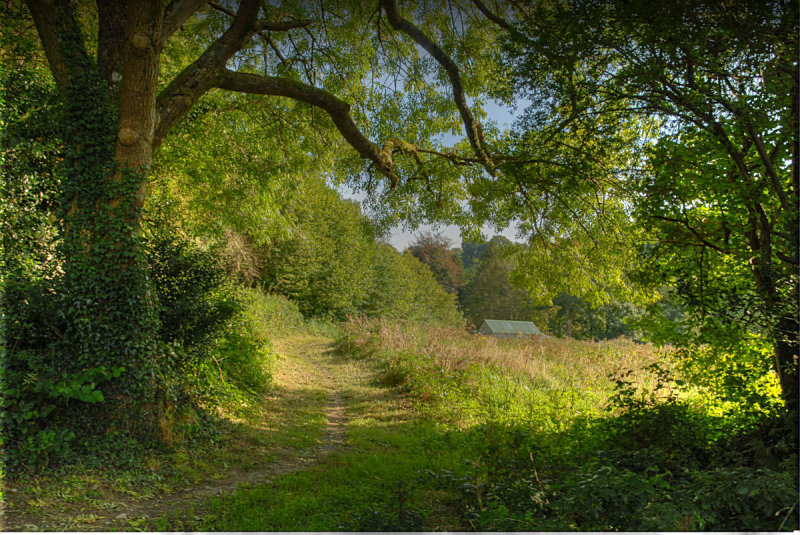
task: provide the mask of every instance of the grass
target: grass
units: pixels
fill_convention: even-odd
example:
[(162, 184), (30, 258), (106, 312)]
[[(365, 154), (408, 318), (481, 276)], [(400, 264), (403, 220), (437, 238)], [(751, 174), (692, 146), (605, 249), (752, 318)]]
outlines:
[[(656, 352), (622, 341), (615, 344), (577, 343), (502, 341), (479, 339), (456, 330), (415, 328), (410, 325), (353, 321), (343, 330), (337, 358), (332, 357), (333, 374), (348, 408), (347, 447), (332, 453), (316, 466), (277, 476), (269, 483), (213, 500), (202, 521), (181, 525), (183, 529), (216, 531), (417, 530), (474, 530), (484, 526), (465, 492), (479, 501), (486, 498), (495, 475), (486, 460), (497, 465), (503, 458), (523, 453), (513, 434), (557, 433), (573, 426), (581, 410), (599, 411), (598, 400), (608, 399), (609, 382), (599, 374), (633, 363), (651, 363)], [(580, 378), (568, 376), (566, 369), (578, 362), (605, 366)], [(588, 398), (579, 392), (589, 384), (604, 394)]]
[[(67, 478), (38, 478), (15, 489), (14, 503), (38, 529), (96, 529), (104, 518), (118, 518), (123, 503), (165, 504), (148, 517), (131, 514), (117, 520), (113, 529), (175, 531), (457, 531), (768, 530), (797, 528), (796, 446), (772, 438), (779, 430), (766, 418), (737, 435), (726, 430), (724, 418), (710, 413), (711, 400), (701, 388), (673, 397), (659, 375), (675, 368), (664, 353), (626, 339), (599, 343), (549, 339), (515, 340), (486, 339), (455, 330), (407, 324), (359, 320), (326, 332), (339, 332), (338, 352), (316, 326), (309, 329), (281, 320), (283, 336), (274, 342), (268, 373), (272, 381), (257, 403), (221, 410), (222, 425), (216, 439), (163, 452), (150, 452), (133, 470), (76, 470)], [(269, 341), (267, 328), (260, 323), (272, 310), (291, 315), (281, 300), (254, 295), (252, 337)], [(174, 499), (176, 489), (207, 485), (236, 471), (244, 476), (215, 497)], [(628, 369), (638, 370), (621, 380), (610, 379)]]
[(390, 383), (405, 384), (416, 391), (421, 399), (439, 402), (430, 405), (438, 418), (447, 418), (468, 426), (485, 420), (526, 421), (530, 424), (530, 415), (542, 411), (552, 413), (549, 419), (538, 418), (540, 423), (549, 422), (562, 428), (578, 417), (600, 415), (613, 390), (614, 382), (609, 378), (628, 370), (637, 370), (630, 377), (644, 390), (654, 387), (652, 377), (638, 370), (654, 362), (669, 365), (668, 355), (650, 345), (635, 343), (627, 339), (593, 342), (550, 338), (500, 339), (477, 336), (456, 329), (434, 328), (399, 322), (352, 320), (344, 330), (340, 343), (342, 351), (369, 356), (383, 367), (385, 380)]
[[(157, 499), (169, 503), (176, 491), (201, 485), (213, 485), (249, 472), (267, 470), (279, 463), (297, 456), (297, 452), (316, 446), (327, 421), (323, 410), (327, 395), (319, 386), (319, 375), (303, 360), (291, 355), (275, 357), (269, 372), (273, 379), (272, 387), (258, 393), (259, 402), (250, 401), (246, 406), (219, 406), (216, 413), (217, 423), (209, 436), (201, 436), (171, 448), (153, 449), (141, 453), (131, 462), (119, 467), (109, 466), (102, 468), (86, 465), (72, 465), (66, 474), (54, 473), (24, 476), (7, 484), (9, 510), (21, 530), (27, 525), (39, 530), (93, 530), (100, 526), (116, 529), (135, 529), (141, 524), (147, 528), (147, 519), (129, 514), (122, 518), (128, 506), (147, 500)], [(111, 527), (106, 522), (110, 519), (116, 521)], [(187, 504), (176, 503), (177, 508)]]
[(452, 468), (462, 459), (453, 453), (452, 438), (440, 425), (422, 418), (414, 399), (401, 389), (389, 387), (379, 381), (377, 370), (358, 360), (329, 355), (325, 357), (330, 376), (347, 408), (346, 446), (336, 449), (314, 466), (274, 477), (269, 484), (246, 489), (212, 501), (202, 522), (181, 525), (185, 529), (211, 531), (299, 531), (335, 530), (377, 531), (391, 529), (412, 530), (430, 526), (440, 529), (456, 529), (461, 527), (448, 511), (448, 497), (435, 489), (420, 487), (418, 480), (420, 473), (431, 469)]
[[(502, 341), (477, 338), (458, 331), (405, 324), (353, 321), (341, 331), (336, 377), (348, 405), (347, 447), (333, 452), (319, 464), (274, 478), (268, 483), (214, 499), (203, 517), (181, 527), (194, 530), (247, 530), (292, 531), (471, 530), (498, 531), (773, 529), (796, 527), (796, 456), (779, 443), (762, 448), (763, 459), (739, 457), (763, 430), (755, 429), (714, 443), (708, 426), (712, 420), (697, 403), (699, 390), (676, 398), (663, 381), (671, 366), (663, 354), (650, 347), (623, 340), (601, 343), (550, 340)], [(607, 377), (631, 368), (638, 371), (617, 382)]]

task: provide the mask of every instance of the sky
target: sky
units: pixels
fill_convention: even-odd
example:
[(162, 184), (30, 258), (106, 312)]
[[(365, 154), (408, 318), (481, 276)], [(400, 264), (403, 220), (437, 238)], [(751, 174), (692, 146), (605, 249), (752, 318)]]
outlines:
[[(419, 235), (428, 232), (435, 232), (445, 236), (450, 240), (453, 247), (461, 247), (461, 237), (460, 230), (457, 226), (449, 225), (422, 225), (415, 231), (409, 231), (399, 227), (393, 227), (390, 231), (388, 238), (389, 243), (401, 252), (417, 239)], [(510, 127), (523, 108), (522, 106), (516, 110), (495, 101), (490, 101), (483, 107), (489, 117), (502, 130)], [(340, 187), (339, 192), (343, 197), (359, 201), (363, 200), (363, 195), (356, 194), (347, 187)], [(514, 228), (509, 228), (500, 233), (510, 240), (517, 241)], [(496, 230), (484, 226), (483, 231), (489, 238), (499, 233)], [(443, 144), (454, 143), (458, 138), (449, 135), (443, 138)]]

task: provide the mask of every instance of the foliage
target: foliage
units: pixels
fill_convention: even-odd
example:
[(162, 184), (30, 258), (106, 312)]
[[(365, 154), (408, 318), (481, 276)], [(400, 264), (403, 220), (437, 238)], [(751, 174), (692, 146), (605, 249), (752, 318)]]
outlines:
[[(616, 368), (611, 381), (596, 383), (589, 374), (599, 366), (567, 364), (577, 397), (567, 396), (556, 364), (565, 360), (563, 353), (546, 368), (536, 369), (525, 351), (532, 342), (483, 341), (389, 325), (372, 326), (351, 324), (343, 341), (342, 351), (361, 350), (394, 374), (392, 380), (412, 389), (431, 418), (452, 423), (461, 431), (447, 444), (452, 453), (445, 464), (432, 454), (430, 462), (441, 466), (421, 471), (415, 492), (433, 489), (457, 500), (461, 528), (486, 531), (645, 530), (679, 530), (794, 529), (800, 518), (793, 505), (797, 497), (797, 446), (787, 442), (784, 424), (769, 411), (745, 422), (738, 414), (749, 409), (749, 399), (737, 399), (738, 409), (720, 413), (714, 409), (730, 401), (682, 378), (680, 362), (635, 358)], [(553, 339), (549, 350), (587, 347)], [(774, 387), (763, 392), (774, 404), (779, 398)], [(602, 395), (586, 396), (590, 386), (601, 389)], [(705, 378), (712, 381), (719, 372), (711, 369)], [(758, 373), (747, 378), (752, 384)]]
[(546, 328), (548, 332), (554, 335), (572, 337), (582, 339), (610, 339), (622, 336), (637, 338), (639, 333), (633, 328), (643, 313), (640, 308), (630, 303), (612, 301), (598, 307), (591, 307), (585, 300), (566, 294), (560, 294), (554, 298), (552, 307), (543, 307), (539, 314), (543, 315), (542, 328)]
[(285, 295), (293, 299), (305, 316), (316, 316), (342, 319), (348, 314), (356, 314), (363, 307), (369, 286), (372, 233), (368, 220), (361, 215), (358, 206), (353, 202), (340, 199), (337, 193), (318, 181), (309, 181), (303, 197), (291, 208), (298, 220), (297, 229), (292, 238), (275, 242), (266, 252), (265, 269), (262, 278), (268, 291)]
[(463, 286), (464, 271), (463, 266), (453, 253), (449, 240), (443, 236), (427, 233), (423, 233), (417, 237), (416, 241), (407, 248), (408, 252), (430, 268), (439, 284), (447, 291), (451, 293), (457, 293)]
[(546, 333), (556, 336), (583, 339), (609, 339), (621, 336), (634, 337), (636, 327), (643, 328), (646, 323), (642, 321), (643, 311), (633, 303), (611, 299), (603, 305), (592, 306), (585, 299), (566, 293), (560, 293), (553, 296), (549, 305), (542, 305), (541, 300), (532, 295), (521, 285), (526, 283), (519, 278), (520, 267), (520, 258), (535, 254), (527, 247), (513, 243), (501, 236), (495, 236), (487, 243), (462, 241), (462, 254), (469, 268), (467, 272), (467, 283), (459, 296), (459, 301), (472, 325), (477, 326), (485, 319), (504, 319), (532, 321)]
[[(231, 318), (241, 310), (234, 288), (220, 262), (218, 255), (211, 251), (204, 251), (162, 224), (149, 238), (146, 253), (150, 274), (159, 308), (159, 339), (163, 342), (180, 348), (190, 358), (202, 358), (202, 354), (218, 335), (228, 329)], [(172, 364), (179, 367), (187, 363), (181, 362)]]
[(680, 374), (693, 384), (705, 389), (718, 401), (720, 412), (727, 415), (732, 420), (739, 419), (742, 425), (754, 424), (778, 413), (780, 408), (776, 405), (780, 394), (780, 385), (769, 361), (771, 350), (770, 344), (760, 336), (744, 336), (731, 337), (732, 341), (728, 346), (691, 345), (681, 346), (674, 351)]
[(341, 198), (338, 193), (318, 181), (308, 179), (306, 185), (299, 193), (299, 200), (285, 208), (296, 220), (293, 237), (277, 240), (265, 249), (262, 282), (267, 291), (287, 296), (294, 302), (305, 317), (340, 320), (352, 315), (364, 314), (455, 325), (461, 321), (453, 297), (437, 284), (432, 272), (409, 253), (399, 254), (391, 246), (377, 242), (372, 221), (362, 214), (357, 204)]
[[(269, 244), (274, 239), (287, 237), (294, 223), (293, 214), (284, 210), (303, 183), (303, 176), (320, 174), (322, 165), (331, 165), (326, 155), (327, 147), (314, 145), (315, 137), (309, 134), (310, 127), (303, 120), (302, 110), (252, 97), (230, 97), (217, 93), (203, 99), (156, 155), (151, 187), (147, 200), (147, 209), (163, 213), (191, 235), (222, 243), (231, 234), (246, 235), (257, 245)], [(284, 120), (276, 120), (277, 113), (282, 115)]]
[(98, 402), (104, 395), (94, 387), (103, 380), (104, 367), (77, 370), (48, 363), (44, 351), (63, 330), (63, 321), (56, 313), (59, 304), (52, 294), (60, 285), (53, 247), (56, 232), (52, 212), (58, 204), (56, 164), (62, 156), (61, 140), (54, 133), (59, 123), (54, 88), (43, 73), (34, 69), (21, 69), (16, 72), (4, 67), (2, 71), (2, 121), (2, 193), (0, 202), (3, 269), (0, 278), (2, 306), (2, 433), (5, 453), (18, 450), (19, 457), (8, 457), (8, 468), (14, 470), (23, 462), (35, 466), (47, 462), (47, 454), (62, 448), (76, 434), (58, 425), (42, 428), (41, 421), (67, 400), (83, 398), (84, 402)]
[[(226, 389), (214, 383), (219, 372), (213, 362), (228, 361), (226, 371), (243, 390), (263, 389), (266, 384), (260, 353), (263, 344), (230, 329), (232, 316), (240, 310), (239, 301), (218, 259), (210, 252), (204, 252), (162, 228), (150, 238), (146, 253), (150, 264), (155, 297), (159, 302), (158, 365), (153, 371), (158, 374), (158, 406), (151, 409), (157, 422), (157, 434), (151, 436), (173, 444), (175, 407), (211, 399), (222, 400), (217, 393)], [(9, 349), (4, 369), (3, 424), (5, 437), (9, 444), (9, 467), (15, 471), (21, 468), (38, 469), (74, 458), (76, 447), (85, 442), (78, 430), (92, 428), (98, 424), (89, 407), (105, 405), (109, 396), (109, 386), (130, 371), (126, 366), (73, 369), (68, 360), (53, 360), (60, 347), (52, 341), (65, 329), (63, 317), (53, 314), (59, 301), (52, 288), (61, 282), (58, 277), (8, 284), (4, 299), (5, 310), (9, 312), (8, 333)], [(110, 442), (118, 441), (117, 447), (127, 447), (124, 439), (117, 439), (112, 433)], [(220, 338), (221, 333), (231, 330), (226, 337)], [(94, 444), (92, 448), (103, 449), (102, 445)]]
[(463, 318), (457, 309), (455, 297), (443, 289), (429, 268), (409, 252), (399, 254), (391, 245), (378, 243), (375, 247), (375, 254), (373, 262), (374, 278), (367, 306), (362, 311), (373, 318), (402, 319), (422, 324), (427, 323), (458, 327), (463, 324)]
[(280, 337), (301, 329), (304, 325), (304, 317), (296, 304), (284, 296), (266, 293), (258, 289), (249, 289), (244, 291), (247, 301), (247, 305), (244, 312), (246, 320), (249, 324), (252, 332), (256, 334), (259, 340), (266, 341), (273, 337)]
[(322, 336), (335, 336), (338, 332), (338, 324), (314, 318), (307, 318), (302, 315), (297, 304), (286, 297), (281, 295), (265, 293), (261, 287), (240, 289), (245, 305), (242, 315), (242, 320), (246, 323), (249, 336), (262, 343), (270, 343), (274, 340), (301, 334), (314, 334)]
[[(718, 325), (740, 323), (740, 333), (754, 331), (772, 338), (787, 407), (796, 410), (797, 380), (798, 284), (798, 154), (797, 3), (737, 1), (726, 7), (690, 2), (644, 2), (602, 3), (579, 1), (518, 6), (519, 30), (510, 37), (507, 48), (519, 88), (546, 99), (544, 109), (530, 108), (528, 128), (537, 131), (534, 121), (541, 118), (547, 126), (597, 124), (568, 145), (612, 151), (612, 165), (605, 167), (627, 178), (608, 191), (604, 172), (599, 183), (560, 181), (557, 189), (564, 199), (598, 191), (604, 206), (627, 216), (584, 220), (581, 211), (574, 219), (590, 230), (607, 221), (628, 221), (613, 234), (634, 238), (633, 245), (641, 247), (637, 264), (641, 278), (660, 286), (674, 286), (682, 304), (693, 314), (700, 344), (725, 342), (725, 338), (714, 338)], [(602, 240), (595, 243), (602, 255), (614, 251)], [(596, 249), (583, 247), (573, 251), (577, 259)], [(605, 263), (594, 263), (592, 270), (608, 271)], [(629, 191), (631, 203), (615, 195)], [(558, 157), (568, 158), (573, 149), (567, 147)], [(635, 256), (625, 252), (630, 267)]]
[(530, 320), (533, 312), (533, 305), (528, 295), (523, 289), (512, 286), (508, 276), (517, 265), (516, 257), (510, 253), (510, 246), (493, 239), (481, 255), (478, 264), (470, 268), (468, 281), (460, 297), (460, 301), (471, 324), (477, 327), (486, 319)]
[[(470, 270), (480, 259), (485, 253), (490, 243), (473, 242), (462, 238), (461, 247), (461, 259), (464, 266), (465, 270)], [(507, 244), (511, 244), (508, 240), (502, 236), (494, 236), (491, 241), (499, 241)]]
[(75, 419), (65, 417), (65, 410), (79, 410), (81, 406), (97, 404), (106, 401), (102, 389), (109, 380), (118, 378), (127, 370), (122, 366), (109, 370), (103, 366), (72, 372), (48, 366), (48, 359), (36, 351), (12, 350), (8, 356), (3, 374), (2, 420), (7, 457), (6, 462), (9, 469), (15, 471), (25, 468), (29, 470), (38, 470), (50, 464), (70, 458), (77, 437), (73, 423), (69, 428), (65, 423)]
[(2, 241), (5, 267), (2, 277), (20, 280), (42, 279), (52, 263), (52, 242), (55, 232), (51, 214), (58, 202), (57, 193), (58, 184), (55, 167), (61, 155), (59, 139), (53, 135), (58, 120), (54, 87), (41, 72), (21, 70), (15, 72), (3, 68), (2, 87), (3, 98), (0, 114), (4, 122), (2, 132), (2, 172), (4, 179), (1, 199), (2, 215)]

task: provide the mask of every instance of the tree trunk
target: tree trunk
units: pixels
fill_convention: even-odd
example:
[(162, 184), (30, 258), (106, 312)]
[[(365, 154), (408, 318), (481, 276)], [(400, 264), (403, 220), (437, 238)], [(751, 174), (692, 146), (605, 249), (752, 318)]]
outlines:
[(798, 331), (800, 327), (797, 320), (785, 315), (778, 321), (774, 351), (775, 359), (775, 366), (778, 372), (784, 401), (796, 431), (797, 428), (798, 408), (800, 402), (800, 387), (798, 375)]
[[(770, 257), (766, 257), (768, 261), (763, 263), (752, 261), (753, 273), (758, 291), (764, 304), (764, 312), (771, 321), (770, 333), (773, 340), (774, 355), (773, 366), (779, 378), (783, 399), (790, 416), (793, 420), (797, 419), (800, 391), (798, 387), (798, 334), (797, 303), (792, 304), (784, 303), (785, 299), (778, 290), (781, 279), (775, 274), (773, 265), (769, 263)], [(798, 429), (795, 421), (793, 429)], [(762, 237), (762, 243), (768, 241)], [(760, 260), (764, 260), (764, 254)]]
[[(157, 315), (149, 285), (141, 240), (141, 222), (146, 180), (153, 156), (153, 136), (156, 122), (155, 103), (161, 40), (162, 10), (161, 1), (127, 3), (123, 20), (108, 6), (99, 1), (104, 36), (98, 50), (100, 65), (88, 56), (72, 3), (59, 0), (29, 0), (29, 4), (63, 100), (63, 135), (65, 154), (61, 170), (60, 254), (64, 271), (60, 299), (66, 331), (54, 351), (59, 360), (53, 364), (69, 374), (91, 373), (105, 397), (105, 403), (72, 405), (65, 417), (80, 420), (79, 428), (91, 433), (119, 432), (148, 437), (156, 427), (156, 347)], [(113, 379), (110, 372), (124, 368), (121, 377)], [(120, 84), (110, 88), (105, 78)]]

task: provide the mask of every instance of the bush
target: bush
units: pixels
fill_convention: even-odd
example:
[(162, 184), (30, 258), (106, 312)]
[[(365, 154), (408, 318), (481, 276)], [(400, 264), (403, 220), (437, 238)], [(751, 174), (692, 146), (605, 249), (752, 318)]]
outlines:
[(242, 310), (242, 304), (233, 284), (217, 255), (210, 251), (203, 251), (172, 230), (159, 230), (149, 240), (146, 251), (154, 290), (158, 301), (160, 326), (159, 337), (164, 343), (180, 345), (188, 355), (198, 357), (205, 351), (216, 336), (227, 328), (234, 315)]
[(307, 322), (296, 304), (284, 296), (266, 293), (259, 288), (249, 288), (242, 291), (246, 305), (243, 316), (251, 332), (260, 340), (267, 340), (271, 338), (290, 334), (302, 329)]
[[(52, 273), (41, 272), (39, 277), (18, 277), (16, 272), (6, 280), (6, 291), (3, 297), (5, 330), (7, 346), (3, 348), (3, 394), (1, 402), (4, 445), (8, 454), (8, 468), (13, 471), (21, 468), (38, 469), (68, 460), (73, 456), (76, 445), (92, 432), (103, 431), (104, 403), (108, 387), (122, 375), (131, 372), (122, 366), (79, 368), (59, 351), (64, 324), (58, 273), (54, 268)], [(153, 287), (160, 320), (157, 379), (157, 399), (150, 402), (162, 428), (176, 406), (198, 404), (212, 386), (201, 369), (213, 363), (213, 351), (220, 346), (232, 356), (229, 368), (245, 369), (243, 352), (257, 353), (242, 340), (219, 343), (221, 335), (228, 330), (236, 313), (241, 310), (240, 300), (226, 273), (212, 253), (200, 250), (170, 231), (162, 231), (150, 239), (147, 255), (150, 262)], [(242, 379), (251, 389), (263, 386), (251, 371)]]

